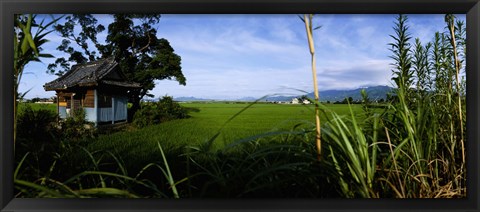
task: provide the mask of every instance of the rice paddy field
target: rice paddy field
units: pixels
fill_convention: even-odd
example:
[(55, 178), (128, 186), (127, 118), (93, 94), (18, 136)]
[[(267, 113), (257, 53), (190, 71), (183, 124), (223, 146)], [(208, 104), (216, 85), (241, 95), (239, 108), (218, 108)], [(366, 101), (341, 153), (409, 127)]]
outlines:
[(21, 112), (23, 111), (25, 107), (30, 107), (34, 110), (38, 110), (42, 109), (47, 110), (56, 111), (57, 107), (57, 105), (55, 104), (50, 104), (32, 103), (20, 103), (19, 105), (18, 103), (18, 108), (19, 112)]
[[(225, 102), (220, 103), (210, 102), (204, 102), (200, 103), (181, 103), (182, 107), (198, 109), (188, 114), (192, 117), (185, 119), (181, 119), (165, 122), (160, 124), (138, 129), (136, 128), (128, 128), (124, 131), (107, 134), (101, 134), (97, 140), (93, 141), (88, 145), (90, 150), (114, 149), (121, 152), (130, 152), (134, 154), (141, 152), (144, 154), (159, 142), (167, 148), (172, 147), (190, 145), (197, 145), (205, 142), (209, 140), (219, 132), (218, 136), (215, 140), (214, 145), (219, 148), (239, 140), (274, 132), (284, 132), (298, 130), (310, 130), (314, 128), (314, 105), (288, 104), (274, 104), (256, 103), (258, 104)], [(56, 111), (56, 104), (49, 104), (28, 103), (26, 104), (19, 104), (19, 113), (28, 105), (34, 110), (38, 110), (42, 109)], [(325, 105), (332, 111), (340, 115), (350, 115), (349, 105), (345, 104), (329, 104)], [(354, 114), (360, 118), (363, 116), (361, 105), (350, 105)], [(330, 112), (321, 115), (321, 119), (324, 120), (331, 118)]]
[[(215, 150), (224, 146), (243, 139), (252, 140), (274, 133), (286, 134), (290, 131), (301, 130), (310, 130), (314, 129), (314, 105), (263, 104), (254, 104), (245, 109), (250, 104), (218, 103), (182, 103), (182, 107), (195, 108), (199, 110), (198, 112), (190, 112), (191, 117), (187, 119), (174, 120), (151, 126), (139, 129), (134, 129), (108, 134), (100, 135), (97, 140), (91, 142), (88, 146), (89, 151), (108, 150), (123, 157), (144, 162), (154, 155), (158, 156), (158, 150), (156, 147), (158, 142), (166, 149), (176, 149), (185, 146), (195, 146), (207, 142), (219, 133), (212, 145)], [(339, 104), (331, 104), (327, 106), (333, 111), (339, 114), (350, 115), (349, 105)], [(362, 114), (362, 110), (360, 105), (351, 105), (354, 113)], [(330, 118), (329, 115), (322, 115), (322, 119)]]

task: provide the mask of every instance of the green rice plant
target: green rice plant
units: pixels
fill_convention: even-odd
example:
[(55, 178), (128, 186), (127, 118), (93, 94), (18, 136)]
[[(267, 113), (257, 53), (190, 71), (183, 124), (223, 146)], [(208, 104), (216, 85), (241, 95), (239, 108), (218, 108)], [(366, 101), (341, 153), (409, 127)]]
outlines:
[[(139, 196), (133, 192), (136, 190), (128, 186), (120, 186), (123, 185), (127, 185), (132, 183), (154, 191), (156, 197), (168, 197), (158, 190), (155, 185), (150, 183), (147, 181), (112, 172), (100, 171), (83, 171), (62, 182), (53, 179), (48, 177), (43, 177), (36, 180), (22, 180), (20, 176), (16, 175), (14, 180), (15, 186), (18, 192), (17, 197), (57, 198), (80, 198), (103, 197), (113, 197), (134, 198), (138, 198)], [(97, 177), (101, 183), (88, 183), (91, 179)], [(176, 199), (178, 196), (175, 189), (173, 189)], [(21, 165), (19, 165), (16, 172), (17, 174)], [(172, 184), (174, 188), (176, 186)]]
[[(309, 143), (304, 141), (304, 136), (313, 132), (272, 132), (240, 140), (222, 149), (213, 152), (191, 151), (189, 157), (193, 166), (199, 169), (195, 177), (197, 182), (202, 182), (199, 195), (203, 197), (315, 197), (320, 193), (335, 195), (335, 190), (328, 184), (326, 171), (328, 167), (324, 164), (318, 165), (315, 148), (314, 136)], [(324, 170), (318, 167), (325, 167)], [(282, 136), (287, 134), (290, 136)]]
[(330, 154), (325, 158), (331, 161), (338, 173), (339, 179), (338, 183), (343, 193), (346, 197), (362, 197), (364, 198), (377, 197), (377, 194), (374, 189), (374, 185), (376, 176), (377, 162), (377, 153), (378, 149), (377, 144), (378, 140), (379, 114), (372, 115), (372, 119), (373, 128), (370, 136), (360, 125), (357, 121), (352, 109), (350, 119), (340, 116), (332, 112), (333, 119), (325, 124), (322, 129), (325, 135), (326, 148), (328, 148)]
[[(316, 139), (310, 139), (313, 131), (301, 129), (302, 123), (293, 126), (291, 130), (278, 130), (262, 133), (235, 141), (215, 151), (211, 147), (212, 143), (222, 132), (225, 127), (235, 119), (240, 117), (240, 114), (245, 113), (256, 105), (258, 101), (245, 106), (235, 114), (225, 121), (216, 134), (206, 142), (198, 146), (189, 145), (187, 153), (189, 171), (193, 168), (198, 170), (190, 181), (190, 185), (200, 182), (201, 187), (196, 187), (201, 197), (271, 197), (278, 196), (313, 197), (324, 191), (332, 191), (331, 187), (326, 182), (328, 166), (323, 163), (322, 167), (327, 167), (318, 173), (317, 160), (313, 141)], [(330, 189), (319, 189), (326, 186)]]
[(165, 155), (161, 146), (159, 142), (158, 144), (158, 147), (162, 156), (163, 161), (165, 166), (165, 172), (162, 168), (162, 171), (167, 179), (172, 189), (173, 195), (174, 193), (174, 198), (179, 198), (179, 196), (178, 192), (176, 188), (176, 183), (175, 185), (174, 180), (171, 172), (167, 161), (165, 157)]

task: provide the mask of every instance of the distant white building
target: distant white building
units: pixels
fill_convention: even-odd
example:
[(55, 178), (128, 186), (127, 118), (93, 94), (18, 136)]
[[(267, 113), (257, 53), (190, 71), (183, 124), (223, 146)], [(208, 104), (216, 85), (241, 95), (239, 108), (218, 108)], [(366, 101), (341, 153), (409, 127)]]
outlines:
[(299, 104), (299, 102), (298, 98), (293, 98), (291, 102), (291, 104)]
[(303, 104), (311, 104), (311, 103), (308, 99), (304, 99), (303, 102)]

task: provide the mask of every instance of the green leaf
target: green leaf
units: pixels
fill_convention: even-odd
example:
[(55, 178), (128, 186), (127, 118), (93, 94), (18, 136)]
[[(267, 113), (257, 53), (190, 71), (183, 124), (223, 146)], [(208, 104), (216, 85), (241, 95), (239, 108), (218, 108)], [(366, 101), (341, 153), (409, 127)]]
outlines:
[(46, 58), (53, 58), (55, 57), (51, 54), (40, 54), (37, 56), (41, 57)]
[(32, 188), (39, 191), (43, 192), (50, 195), (50, 197), (64, 197), (64, 195), (60, 194), (58, 191), (52, 190), (46, 187), (38, 185), (34, 183), (22, 180), (16, 179), (14, 180), (14, 184), (21, 186)]
[(22, 40), (20, 41), (21, 43), (21, 53), (22, 55), (26, 55), (28, 50), (29, 50), (30, 45), (29, 44), (28, 38), (32, 39), (31, 34), (28, 32), (24, 32), (24, 36)]
[(179, 195), (177, 191), (173, 177), (170, 170), (169, 166), (162, 148), (160, 144), (160, 142), (157, 142), (158, 147), (160, 151), (163, 161), (164, 162), (167, 173), (166, 177), (172, 189), (173, 195), (174, 193), (174, 198), (179, 198)]
[(38, 56), (39, 54), (36, 44), (34, 42), (32, 35), (29, 33), (26, 37), (28, 43), (30, 47), (31, 49), (32, 47), (32, 49), (35, 54), (35, 56)]
[(85, 189), (74, 191), (77, 193), (81, 195), (100, 196), (119, 196), (131, 198), (139, 198), (139, 197), (125, 190), (121, 190), (116, 188), (91, 188), (89, 189)]

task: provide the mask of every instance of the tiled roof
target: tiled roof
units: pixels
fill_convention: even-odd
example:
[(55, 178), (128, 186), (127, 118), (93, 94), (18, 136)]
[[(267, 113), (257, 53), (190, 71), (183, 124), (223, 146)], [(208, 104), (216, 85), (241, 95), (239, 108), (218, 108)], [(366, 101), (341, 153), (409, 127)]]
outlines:
[(103, 80), (103, 78), (111, 72), (119, 64), (112, 58), (109, 58), (72, 66), (72, 69), (60, 77), (55, 80), (45, 84), (44, 89), (48, 91), (51, 90), (56, 90), (67, 89), (76, 86), (94, 86), (102, 83), (124, 87), (137, 88), (141, 86), (137, 83), (122, 81)]

